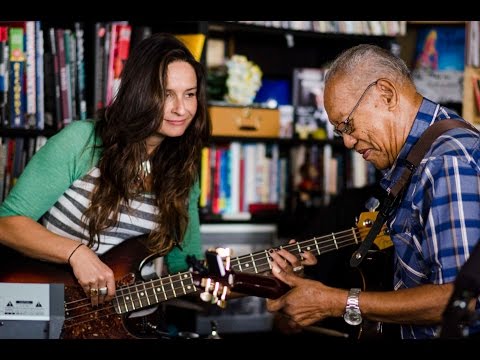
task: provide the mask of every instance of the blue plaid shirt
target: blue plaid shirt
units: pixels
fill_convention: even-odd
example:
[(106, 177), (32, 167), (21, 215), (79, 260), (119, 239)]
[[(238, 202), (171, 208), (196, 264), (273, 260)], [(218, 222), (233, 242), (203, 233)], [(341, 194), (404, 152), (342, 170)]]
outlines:
[[(442, 134), (434, 143), (414, 173), (410, 184), (396, 212), (388, 222), (391, 237), (395, 247), (395, 256), (394, 289), (412, 288), (424, 284), (445, 284), (453, 281), (470, 254), (480, 237), (480, 136), (472, 130), (457, 127)], [(387, 171), (381, 181), (381, 186), (388, 191), (398, 179), (405, 166), (404, 162), (409, 152), (425, 130), (433, 123), (448, 118), (460, 118), (456, 113), (424, 98), (407, 139), (392, 168)], [(403, 339), (422, 339), (438, 336), (439, 329), (435, 326), (402, 326), (401, 330)], [(480, 325), (469, 329), (471, 333), (480, 331)], [(480, 313), (480, 306), (477, 300), (477, 313)]]

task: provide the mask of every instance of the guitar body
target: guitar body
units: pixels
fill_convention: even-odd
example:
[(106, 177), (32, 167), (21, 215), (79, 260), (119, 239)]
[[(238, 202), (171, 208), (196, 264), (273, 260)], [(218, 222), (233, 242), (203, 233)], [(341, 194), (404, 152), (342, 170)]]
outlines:
[[(135, 318), (129, 317), (130, 313), (120, 315), (116, 313), (111, 303), (106, 303), (97, 307), (92, 307), (90, 300), (86, 296), (84, 291), (77, 281), (70, 267), (66, 265), (57, 264), (37, 260), (23, 255), (10, 248), (2, 246), (0, 250), (0, 282), (21, 283), (62, 283), (65, 287), (65, 319), (63, 329), (60, 337), (65, 339), (94, 338), (120, 339), (133, 338), (155, 337), (153, 330), (160, 316), (158, 309), (153, 309), (149, 315)], [(149, 253), (141, 237), (127, 240), (99, 257), (113, 270), (117, 280), (117, 288), (134, 284), (140, 272), (139, 265), (135, 259), (146, 259)]]
[[(350, 249), (345, 249), (333, 255), (335, 259), (325, 259), (326, 261), (331, 260), (327, 270), (324, 266), (320, 266), (313, 275), (313, 278), (317, 279), (329, 286), (346, 289), (355, 288), (359, 288), (363, 291), (386, 291), (392, 289), (393, 267), (392, 263), (393, 259), (393, 246), (382, 250), (376, 249), (370, 250), (367, 254), (359, 267), (353, 268), (349, 265), (350, 257), (357, 247), (353, 247)], [(374, 339), (393, 338), (397, 335), (394, 333), (397, 329), (390, 325), (386, 326), (383, 323), (364, 319), (362, 323), (357, 326), (353, 326), (346, 323), (343, 318), (328, 318), (314, 325), (322, 328), (336, 330), (339, 334), (345, 334), (352, 339)], [(320, 264), (324, 259), (321, 256)]]

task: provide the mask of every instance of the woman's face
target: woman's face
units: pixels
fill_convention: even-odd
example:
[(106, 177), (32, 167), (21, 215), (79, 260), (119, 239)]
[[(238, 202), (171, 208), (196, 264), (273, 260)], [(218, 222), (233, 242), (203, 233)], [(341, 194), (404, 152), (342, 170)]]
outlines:
[(165, 97), (164, 116), (163, 122), (157, 132), (166, 137), (175, 137), (182, 136), (185, 131), (190, 124), (196, 113), (197, 109), (197, 77), (194, 69), (189, 63), (182, 61), (176, 61), (168, 64), (167, 75), (167, 80)]

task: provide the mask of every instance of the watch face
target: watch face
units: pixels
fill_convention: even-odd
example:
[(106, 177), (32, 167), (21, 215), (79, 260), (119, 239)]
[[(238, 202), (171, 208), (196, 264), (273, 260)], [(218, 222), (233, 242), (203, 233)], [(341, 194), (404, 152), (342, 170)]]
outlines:
[(354, 310), (348, 309), (344, 315), (344, 319), (348, 324), (353, 325), (358, 325), (362, 322), (362, 318), (360, 313)]

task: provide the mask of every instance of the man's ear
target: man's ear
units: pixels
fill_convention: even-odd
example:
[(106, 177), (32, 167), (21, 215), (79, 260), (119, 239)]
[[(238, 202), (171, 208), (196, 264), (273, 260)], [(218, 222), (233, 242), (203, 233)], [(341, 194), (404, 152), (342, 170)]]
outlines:
[(397, 87), (388, 79), (380, 79), (377, 83), (377, 87), (379, 88), (381, 95), (382, 100), (387, 106), (390, 111), (394, 109), (397, 105), (399, 100), (399, 95)]

